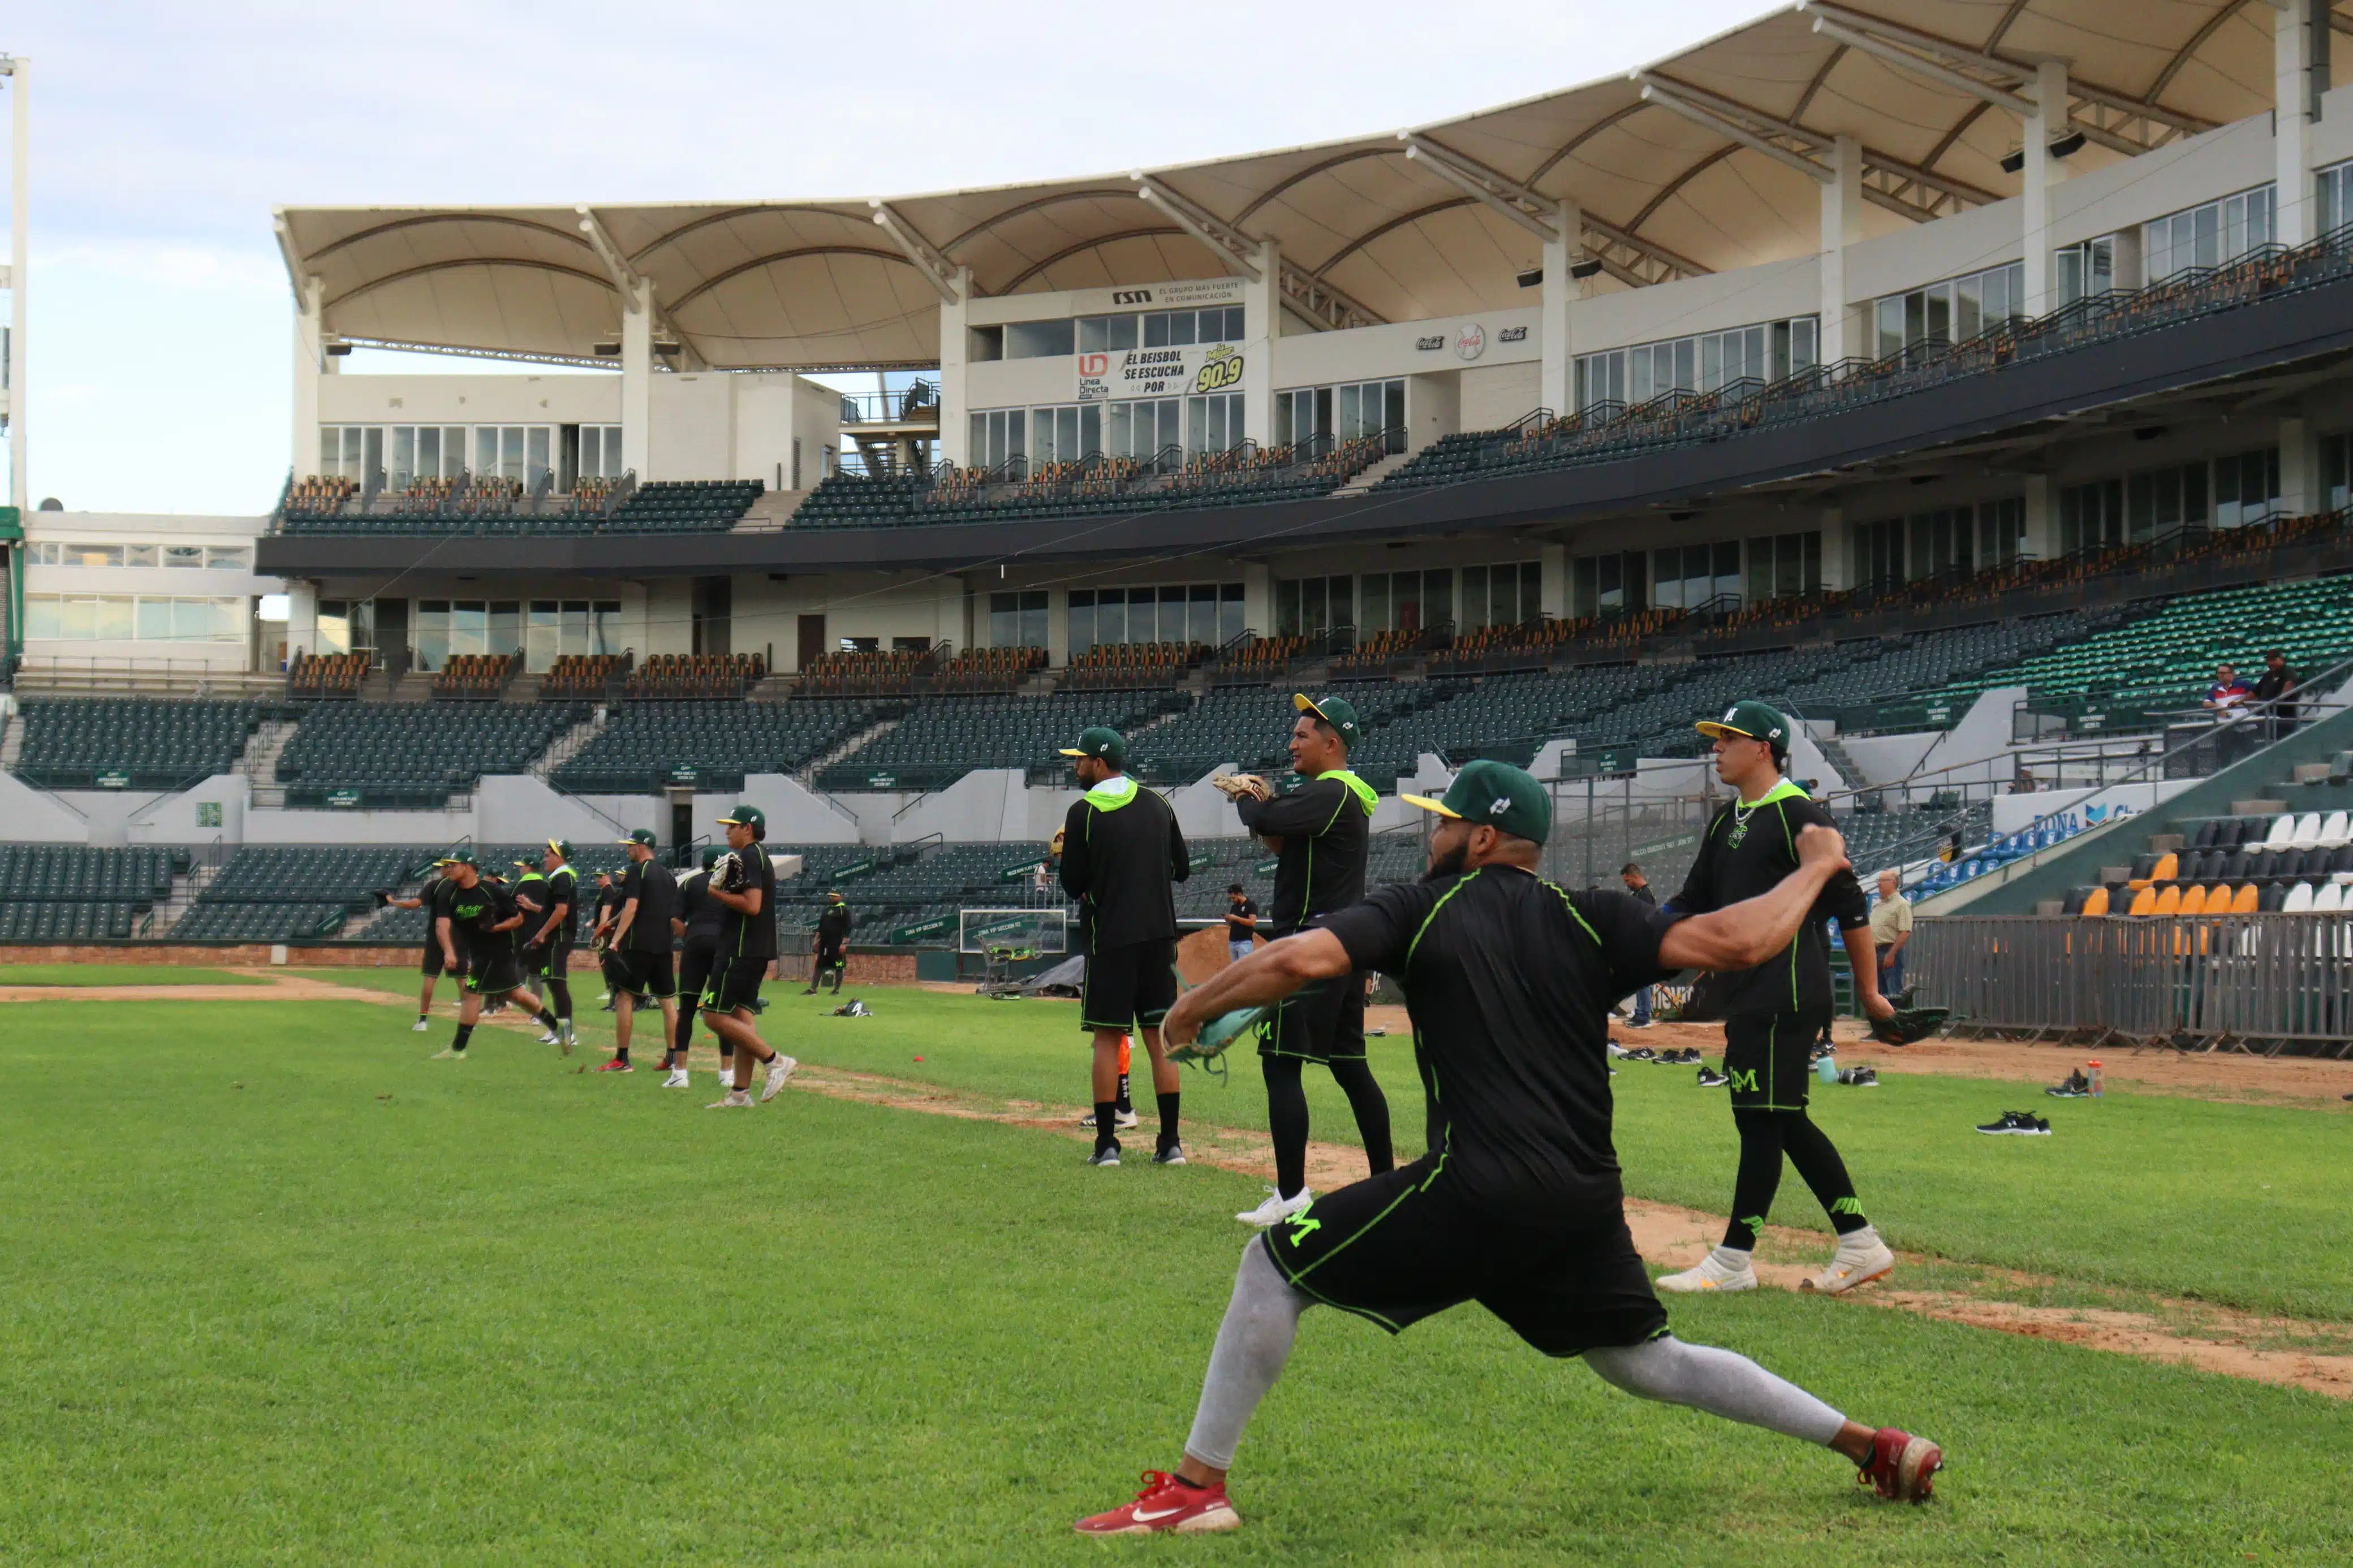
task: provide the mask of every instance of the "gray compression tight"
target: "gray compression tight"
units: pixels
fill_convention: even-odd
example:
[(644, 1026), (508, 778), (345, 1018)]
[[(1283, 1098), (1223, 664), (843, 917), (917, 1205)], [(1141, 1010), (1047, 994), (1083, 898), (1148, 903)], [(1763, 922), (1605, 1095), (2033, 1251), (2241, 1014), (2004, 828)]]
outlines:
[(1745, 1356), (1724, 1349), (1684, 1343), (1668, 1335), (1638, 1345), (1588, 1349), (1584, 1359), (1596, 1373), (1615, 1386), (1646, 1399), (1689, 1406), (1734, 1421), (1758, 1426), (1803, 1441), (1827, 1446), (1845, 1426), (1845, 1416), (1799, 1387), (1769, 1373)]
[[(1661, 1337), (1639, 1345), (1589, 1349), (1584, 1360), (1607, 1382), (1639, 1397), (1693, 1407), (1730, 1420), (1757, 1426), (1816, 1445), (1828, 1445), (1846, 1424), (1841, 1413), (1736, 1352)], [(1218, 1471), (1229, 1469), (1248, 1420), (1278, 1379), (1294, 1342), (1299, 1317), (1314, 1300), (1286, 1283), (1259, 1241), (1246, 1246), (1229, 1305), (1219, 1331), (1185, 1453)]]

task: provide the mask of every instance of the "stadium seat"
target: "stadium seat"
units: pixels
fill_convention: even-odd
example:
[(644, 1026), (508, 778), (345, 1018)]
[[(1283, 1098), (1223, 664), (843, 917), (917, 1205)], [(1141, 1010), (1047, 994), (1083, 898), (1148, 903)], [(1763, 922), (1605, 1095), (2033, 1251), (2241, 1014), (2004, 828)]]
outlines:
[(2288, 913), (2309, 912), (2312, 909), (2316, 895), (2314, 888), (2309, 882), (2297, 881), (2285, 889), (2284, 897), (2279, 907), (2280, 911)]

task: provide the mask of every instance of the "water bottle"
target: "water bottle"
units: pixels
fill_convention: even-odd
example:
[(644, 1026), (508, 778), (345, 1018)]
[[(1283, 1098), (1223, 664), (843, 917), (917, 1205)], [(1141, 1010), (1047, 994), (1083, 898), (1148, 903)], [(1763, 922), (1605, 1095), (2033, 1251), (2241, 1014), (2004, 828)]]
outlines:
[(2103, 1079), (2101, 1063), (2095, 1058), (2088, 1062), (2087, 1074), (2089, 1084), (2089, 1095), (2094, 1098), (2103, 1097)]
[(1819, 1082), (1826, 1085), (1832, 1085), (1838, 1081), (1839, 1068), (1832, 1055), (1824, 1055), (1814, 1064)]

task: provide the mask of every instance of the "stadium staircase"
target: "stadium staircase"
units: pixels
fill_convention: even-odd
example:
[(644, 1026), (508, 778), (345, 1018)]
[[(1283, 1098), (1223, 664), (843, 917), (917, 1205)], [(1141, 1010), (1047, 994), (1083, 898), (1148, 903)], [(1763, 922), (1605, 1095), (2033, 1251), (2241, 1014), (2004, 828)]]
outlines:
[(21, 756), (24, 742), (24, 724), (20, 716), (13, 710), (0, 716), (0, 771), (15, 773)]
[(248, 778), (250, 805), (261, 809), (283, 809), (287, 792), (277, 783), (279, 760), (300, 726), (296, 720), (269, 719), (257, 729), (232, 771)]

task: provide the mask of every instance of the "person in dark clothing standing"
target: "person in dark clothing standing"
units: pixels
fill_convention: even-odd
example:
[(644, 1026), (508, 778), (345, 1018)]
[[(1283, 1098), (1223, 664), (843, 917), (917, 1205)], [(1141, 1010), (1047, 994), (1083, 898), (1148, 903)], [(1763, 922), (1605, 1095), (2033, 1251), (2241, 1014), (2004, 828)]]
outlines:
[[(1730, 1218), (1723, 1243), (1694, 1268), (1659, 1279), (1659, 1288), (1676, 1292), (1748, 1290), (1757, 1283), (1749, 1259), (1778, 1186), (1785, 1153), (1827, 1211), (1839, 1238), (1829, 1268), (1803, 1287), (1838, 1294), (1890, 1273), (1894, 1257), (1865, 1216), (1846, 1168), (1831, 1139), (1807, 1117), (1810, 1047), (1829, 1024), (1833, 999), (1824, 923), (1835, 920), (1848, 949), (1858, 1005), (1873, 1020), (1892, 1017), (1895, 1009), (1878, 993), (1875, 948), (1862, 891), (1850, 868), (1831, 877), (1792, 941), (1762, 964), (1716, 974), (1725, 1032), (1725, 1069), (1741, 1147)], [(1766, 703), (1748, 700), (1695, 728), (1713, 739), (1716, 772), (1736, 795), (1710, 822), (1673, 912), (1683, 917), (1707, 914), (1768, 892), (1799, 870), (1799, 839), (1810, 826), (1831, 827), (1830, 815), (1784, 775), (1790, 721)]]
[(654, 832), (638, 828), (625, 840), (631, 862), (620, 883), (621, 910), (615, 922), (612, 944), (621, 953), (623, 984), (617, 991), (616, 1056), (596, 1069), (601, 1072), (632, 1072), (629, 1056), (634, 1010), (640, 1002), (658, 1003), (663, 1022), (663, 1047), (666, 1057), (675, 1035), (677, 1001), (673, 959), (673, 924), (677, 890), (674, 878), (656, 858)]
[(1060, 879), (1065, 891), (1080, 901), (1089, 946), (1081, 1026), (1093, 1036), (1092, 1093), (1095, 1141), (1090, 1164), (1116, 1167), (1122, 1149), (1116, 1137), (1120, 1040), (1124, 1034), (1141, 1037), (1151, 1061), (1161, 1125), (1153, 1163), (1186, 1163), (1179, 1135), (1179, 1085), (1176, 1068), (1166, 1058), (1158, 1026), (1177, 995), (1173, 885), (1189, 878), (1189, 855), (1170, 805), (1124, 772), (1126, 752), (1123, 737), (1107, 727), (1085, 729), (1076, 747), (1061, 749), (1085, 793), (1069, 810), (1061, 835)]
[[(1378, 800), (1375, 790), (1345, 767), (1349, 750), (1359, 735), (1360, 721), (1352, 704), (1333, 697), (1319, 702), (1295, 693), (1296, 721), (1287, 743), (1293, 768), (1304, 783), (1290, 795), (1276, 796), (1262, 778), (1237, 774), (1218, 783), (1234, 800), (1240, 824), (1279, 856), (1268, 923), (1274, 941), (1312, 927), (1365, 898), (1370, 823)], [(1346, 1094), (1365, 1146), (1370, 1174), (1392, 1169), (1391, 1130), (1386, 1100), (1366, 1060), (1364, 974), (1285, 997), (1261, 1034), (1259, 1046), (1277, 1170), (1277, 1186), (1257, 1208), (1236, 1215), (1239, 1220), (1262, 1227), (1277, 1224), (1313, 1201), (1303, 1175), (1310, 1120), (1302, 1073), (1306, 1063), (1324, 1064)]]
[[(1656, 899), (1639, 864), (1630, 861), (1620, 868), (1621, 880), (1629, 895), (1645, 905), (1656, 908)], [(1652, 1026), (1653, 987), (1646, 984), (1635, 991), (1630, 1026), (1636, 1028), (1647, 1028)]]
[(2269, 741), (2275, 742), (2288, 738), (2297, 728), (2297, 704), (2284, 700), (2301, 685), (2301, 677), (2287, 664), (2284, 649), (2273, 648), (2263, 652), (2264, 670), (2254, 685), (2253, 696), (2256, 705), (2271, 704), (2263, 718)]
[[(714, 845), (702, 850), (701, 868), (678, 879), (677, 900), (670, 925), (681, 941), (677, 990), (687, 1005), (681, 1009), (664, 1065), (670, 1070), (662, 1088), (691, 1088), (688, 1065), (690, 1043), (700, 999), (713, 965), (719, 931), (725, 910), (708, 895), (710, 873), (723, 852)], [(721, 1079), (732, 1079), (732, 1047), (723, 1036), (715, 1035), (721, 1052)]]
[(540, 1043), (556, 1045), (568, 1056), (575, 1042), (567, 973), (578, 900), (576, 876), (569, 863), (574, 849), (568, 841), (551, 839), (546, 843), (538, 871), (544, 885), (537, 909), (522, 931), (522, 967), (526, 977), (538, 975), (557, 1024), (543, 1036)]
[(593, 904), (592, 942), (599, 960), (600, 973), (605, 988), (602, 1011), (617, 1011), (619, 993), (625, 979), (621, 956), (612, 944), (612, 932), (618, 917), (623, 896), (610, 872), (598, 872), (596, 879), (597, 891)]
[(846, 973), (846, 942), (852, 924), (852, 913), (839, 889), (830, 889), (819, 918), (813, 943), (815, 954), (809, 985), (803, 994), (816, 995), (821, 980), (829, 970), (833, 975), (833, 992), (839, 995)]
[(749, 1090), (750, 1070), (755, 1060), (766, 1068), (758, 1101), (764, 1104), (779, 1093), (797, 1066), (796, 1059), (766, 1045), (754, 1026), (761, 984), (779, 956), (776, 898), (776, 870), (765, 847), (765, 816), (759, 807), (741, 804), (721, 821), (729, 848), (714, 864), (706, 896), (723, 909), (711, 976), (698, 1003), (706, 1023), (732, 1052), (734, 1076), (724, 1080), (727, 1092), (705, 1109), (749, 1108), (754, 1102)]
[(1227, 927), (1229, 959), (1237, 963), (1249, 955), (1255, 948), (1255, 935), (1260, 910), (1240, 883), (1233, 883), (1228, 889), (1229, 903), (1224, 918)]
[(1613, 1386), (1647, 1399), (1683, 1405), (1828, 1447), (1854, 1464), (1883, 1498), (1926, 1500), (1944, 1457), (1938, 1444), (1894, 1427), (1871, 1429), (1736, 1352), (1683, 1342), (1671, 1333), (1627, 1225), (1606, 1051), (1608, 1009), (1638, 984), (1686, 966), (1731, 967), (1761, 962), (1791, 939), (1826, 879), (1847, 865), (1836, 833), (1810, 827), (1799, 836), (1798, 873), (1756, 900), (1682, 921), (1611, 891), (1568, 891), (1535, 874), (1553, 812), (1543, 786), (1522, 770), (1482, 760), (1465, 765), (1442, 801), (1404, 798), (1440, 816), (1421, 881), (1378, 888), (1366, 901), (1256, 952), (1182, 997), (1166, 1020), (1172, 1039), (1190, 1042), (1208, 1020), (1231, 1008), (1271, 1004), (1313, 983), (1378, 969), (1401, 984), (1414, 1022), (1414, 1052), (1431, 1101), (1432, 1147), (1420, 1160), (1330, 1194), (1246, 1245), (1178, 1467), (1148, 1473), (1136, 1500), (1076, 1522), (1080, 1533), (1203, 1532), (1240, 1525), (1226, 1480), (1248, 1421), (1283, 1370), (1307, 1309), (1327, 1303), (1393, 1332), (1474, 1300), (1546, 1357), (1578, 1357)]
[(384, 900), (388, 906), (407, 910), (424, 909), (427, 917), (420, 957), (419, 1012), (411, 1032), (427, 1032), (430, 1006), (438, 978), (445, 972), (445, 958), (440, 936), (441, 921), (447, 919), (447, 892), (450, 887), (446, 876), (447, 860), (434, 862), (434, 874), (425, 879), (416, 899), (387, 893)]

